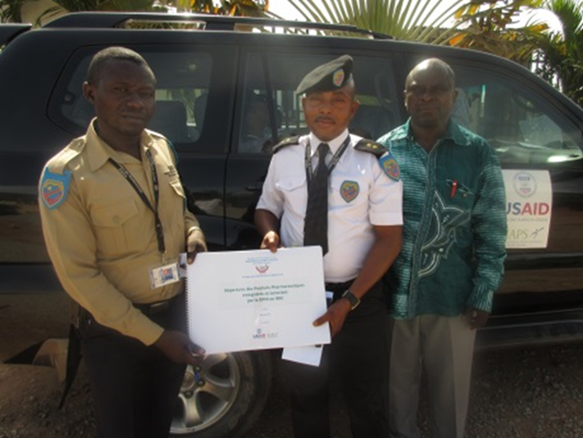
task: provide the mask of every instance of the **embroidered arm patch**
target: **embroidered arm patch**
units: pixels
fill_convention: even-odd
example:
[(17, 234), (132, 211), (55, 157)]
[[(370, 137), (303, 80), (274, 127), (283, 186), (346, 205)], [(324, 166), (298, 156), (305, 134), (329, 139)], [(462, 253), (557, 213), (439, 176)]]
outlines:
[(388, 177), (395, 181), (400, 181), (400, 169), (393, 155), (392, 155), (390, 151), (385, 154), (379, 159), (379, 163), (381, 167)]
[(61, 205), (65, 200), (68, 192), (71, 175), (70, 170), (65, 170), (62, 175), (51, 172), (46, 168), (40, 186), (40, 195), (45, 206), (49, 209), (54, 209)]

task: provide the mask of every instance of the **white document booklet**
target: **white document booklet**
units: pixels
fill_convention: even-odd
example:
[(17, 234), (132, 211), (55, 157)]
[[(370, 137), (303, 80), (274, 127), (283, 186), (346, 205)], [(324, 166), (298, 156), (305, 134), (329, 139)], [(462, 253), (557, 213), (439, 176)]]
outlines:
[(199, 253), (194, 263), (187, 267), (187, 305), (189, 332), (191, 340), (206, 350), (207, 354), (288, 347), (296, 347), (331, 343), (328, 323), (317, 328), (312, 325), (313, 321), (326, 312), (326, 302), (321, 247), (282, 248), (275, 253), (265, 250), (216, 252)]

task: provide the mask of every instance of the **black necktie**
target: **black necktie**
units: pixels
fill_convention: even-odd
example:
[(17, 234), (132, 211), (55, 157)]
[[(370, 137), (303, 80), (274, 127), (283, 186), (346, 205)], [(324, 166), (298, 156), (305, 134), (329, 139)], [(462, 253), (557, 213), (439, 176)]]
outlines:
[(321, 245), (324, 256), (328, 251), (327, 233), (328, 227), (328, 169), (326, 165), (326, 156), (329, 150), (329, 146), (325, 143), (321, 143), (318, 147), (318, 164), (314, 175), (310, 182), (308, 190), (308, 201), (305, 219), (304, 234), (304, 245)]

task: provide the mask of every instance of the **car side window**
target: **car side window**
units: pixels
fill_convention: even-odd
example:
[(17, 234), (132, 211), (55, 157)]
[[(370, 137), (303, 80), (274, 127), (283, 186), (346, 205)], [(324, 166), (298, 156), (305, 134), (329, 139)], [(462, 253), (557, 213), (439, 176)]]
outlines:
[[(210, 52), (175, 51), (154, 49), (146, 50), (140, 48), (139, 51), (149, 64), (157, 77), (156, 98), (156, 109), (148, 128), (164, 135), (175, 145), (197, 143), (202, 136), (208, 109), (207, 103), (214, 64), (213, 57)], [(57, 123), (73, 132), (83, 132), (94, 114), (93, 108), (85, 99), (82, 93), (82, 84), (86, 77), (87, 67), (95, 50), (91, 50), (79, 56), (70, 63), (70, 70), (60, 90), (53, 98), (51, 103)]]
[[(305, 134), (308, 130), (303, 115), (300, 98), (295, 95), (295, 89), (305, 75), (317, 66), (338, 56), (333, 54), (305, 53), (268, 54), (250, 52), (247, 56), (240, 110), (238, 117), (238, 131), (236, 150), (240, 153), (268, 153), (272, 145), (289, 136)], [(358, 135), (372, 139), (376, 139), (399, 124), (399, 101), (393, 78), (393, 69), (391, 61), (386, 58), (355, 56), (353, 74), (356, 85), (357, 99), (360, 103), (360, 107), (350, 125), (350, 130)]]
[(544, 167), (549, 164), (583, 159), (583, 143), (580, 130), (557, 112), (552, 105), (545, 101), (531, 88), (510, 77), (504, 77), (494, 72), (467, 68), (455, 67), (459, 93), (452, 115), (458, 122), (487, 139), (495, 149), (503, 165), (524, 165)]

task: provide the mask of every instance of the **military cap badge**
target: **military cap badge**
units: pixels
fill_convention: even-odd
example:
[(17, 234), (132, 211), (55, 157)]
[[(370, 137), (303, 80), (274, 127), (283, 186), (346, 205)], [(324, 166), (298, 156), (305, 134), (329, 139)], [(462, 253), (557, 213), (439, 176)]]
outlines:
[(344, 86), (352, 77), (353, 58), (346, 54), (327, 63), (320, 65), (308, 73), (302, 80), (296, 90), (296, 95), (318, 91), (333, 91)]

